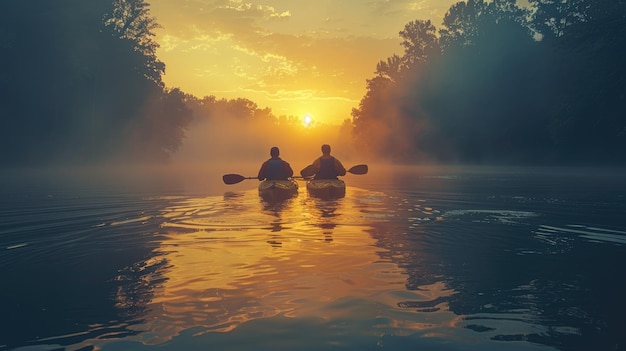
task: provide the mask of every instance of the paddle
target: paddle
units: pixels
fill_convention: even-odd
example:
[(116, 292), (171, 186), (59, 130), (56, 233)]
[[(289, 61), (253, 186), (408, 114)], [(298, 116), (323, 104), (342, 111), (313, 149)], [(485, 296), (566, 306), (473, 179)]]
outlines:
[[(368, 166), (365, 164), (359, 164), (361, 165), (356, 165), (347, 170), (347, 172), (353, 174), (358, 175), (362, 175), (367, 174), (368, 170)], [(312, 177), (315, 173), (314, 165), (310, 165), (301, 170), (300, 174), (301, 174), (302, 178), (308, 178)]]
[(359, 164), (361, 165), (356, 165), (347, 170), (347, 172), (353, 174), (358, 175), (362, 175), (367, 174), (368, 170), (368, 165), (364, 164)]
[[(242, 182), (243, 180), (252, 179), (258, 179), (258, 177), (247, 177), (237, 174), (224, 174), (223, 177), (223, 182), (226, 184), (234, 184)], [(365, 164), (359, 164), (361, 165), (356, 165), (350, 168), (347, 172), (353, 174), (358, 175), (362, 175), (368, 173), (368, 166)], [(312, 164), (301, 171), (302, 177), (293, 176), (293, 178), (309, 178), (313, 176)], [(308, 173), (310, 175), (304, 175)]]
[(311, 177), (315, 174), (315, 170), (313, 164), (309, 165), (300, 171), (302, 178), (307, 178)]
[(223, 182), (226, 184), (235, 184), (247, 179), (258, 179), (258, 177), (245, 177), (241, 175), (237, 174), (226, 174), (224, 175), (223, 176)]

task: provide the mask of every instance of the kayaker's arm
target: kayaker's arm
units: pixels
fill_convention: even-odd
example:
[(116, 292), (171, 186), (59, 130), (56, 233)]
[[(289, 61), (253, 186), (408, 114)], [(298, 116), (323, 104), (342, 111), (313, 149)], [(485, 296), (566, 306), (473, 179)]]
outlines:
[(316, 169), (314, 164), (312, 164), (307, 166), (300, 171), (300, 175), (304, 178), (306, 178), (314, 176), (317, 171), (320, 169), (318, 168)]
[(310, 170), (311, 171), (311, 175), (314, 175), (318, 173), (319, 172), (321, 163), (320, 162), (320, 158), (318, 158), (313, 161), (312, 166)]
[(258, 175), (257, 177), (259, 181), (261, 181), (265, 180), (267, 172), (268, 163), (266, 160), (262, 165), (258, 173)]
[(334, 158), (334, 162), (335, 170), (338, 176), (345, 176), (346, 174), (346, 170), (345, 168), (340, 161), (336, 158)]
[(288, 162), (284, 161), (283, 164), (284, 170), (287, 177), (288, 178), (289, 178), (293, 177), (293, 173), (294, 173), (292, 168)]

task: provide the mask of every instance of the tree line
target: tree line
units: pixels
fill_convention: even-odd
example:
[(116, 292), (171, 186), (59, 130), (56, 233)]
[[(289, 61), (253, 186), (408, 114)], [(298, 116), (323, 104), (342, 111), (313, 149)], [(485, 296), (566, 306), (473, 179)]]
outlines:
[(184, 143), (174, 159), (178, 161), (194, 162), (203, 161), (234, 162), (258, 162), (269, 157), (270, 146), (278, 146), (281, 150), (281, 155), (295, 166), (319, 156), (321, 143), (328, 143), (335, 147), (339, 154), (346, 156), (356, 153), (353, 147), (351, 135), (351, 125), (345, 122), (343, 126), (315, 122), (305, 127), (301, 116), (274, 115), (270, 108), (261, 108), (254, 102), (245, 98), (231, 99), (219, 99), (214, 96), (206, 96), (202, 98), (188, 96), (186, 101), (193, 113), (193, 120), (190, 124)]
[(367, 80), (367, 90), (358, 107), (352, 110), (352, 125), (357, 142), (373, 154), (400, 162), (527, 163), (540, 164), (624, 163), (626, 159), (626, 72), (623, 64), (626, 60), (626, 0), (529, 0), (529, 6), (519, 6), (515, 0), (469, 0), (459, 2), (451, 6), (438, 30), (428, 19), (409, 22), (400, 33), (404, 53), (379, 61), (373, 78)]
[(0, 164), (11, 165), (45, 164), (58, 162), (87, 163), (118, 157), (129, 159), (160, 160), (175, 152), (182, 142), (186, 125), (191, 121), (192, 115), (185, 102), (186, 95), (178, 89), (167, 89), (162, 82), (165, 66), (156, 56), (158, 45), (153, 39), (153, 30), (158, 27), (157, 20), (149, 15), (149, 4), (142, 0), (56, 0), (29, 0), (7, 2), (0, 13), (0, 84), (3, 92), (0, 98)]
[[(167, 88), (162, 81), (166, 65), (155, 56), (159, 45), (154, 39), (154, 30), (160, 27), (156, 19), (150, 15), (150, 4), (144, 0), (26, 0), (6, 3), (0, 15), (0, 83), (3, 93), (0, 97), (0, 164), (11, 166), (58, 164), (86, 164), (110, 161), (131, 162), (162, 162), (177, 154), (190, 135), (195, 138), (192, 142), (212, 136), (215, 140), (204, 143), (203, 155), (218, 154), (225, 150), (214, 143), (220, 140), (247, 156), (263, 143), (250, 143), (250, 139), (261, 134), (278, 142), (284, 136), (293, 136), (301, 122), (296, 116), (275, 116), (269, 108), (259, 108), (256, 103), (244, 98), (225, 100), (213, 96), (197, 97), (175, 88)], [(319, 126), (320, 133), (308, 133), (310, 138), (320, 134), (333, 134), (331, 126)], [(294, 137), (284, 144), (296, 146)], [(258, 154), (265, 158), (268, 151), (264, 149)], [(190, 129), (204, 128), (196, 133)], [(222, 140), (229, 133), (234, 136)]]
[[(466, 0), (451, 6), (438, 30), (429, 20), (412, 20), (399, 32), (404, 52), (378, 62), (373, 77), (366, 80), (366, 93), (336, 134), (325, 128), (339, 142), (354, 142), (353, 150), (397, 162), (540, 163), (622, 163), (626, 162), (626, 85), (625, 78), (626, 0), (528, 0), (529, 6), (519, 6), (515, 0)], [(153, 31), (159, 27), (145, 0), (32, 0), (8, 2), (0, 13), (0, 84), (3, 92), (0, 98), (0, 165), (98, 162), (111, 159), (160, 161), (177, 153), (190, 129), (206, 120), (216, 126), (250, 126), (249, 134), (262, 127), (272, 131), (272, 138), (294, 134), (293, 128), (300, 120), (292, 116), (274, 116), (269, 108), (262, 109), (247, 99), (220, 100), (212, 96), (198, 98), (175, 88), (167, 88), (161, 80), (166, 68), (156, 55), (157, 46)], [(225, 121), (246, 122), (231, 124)]]

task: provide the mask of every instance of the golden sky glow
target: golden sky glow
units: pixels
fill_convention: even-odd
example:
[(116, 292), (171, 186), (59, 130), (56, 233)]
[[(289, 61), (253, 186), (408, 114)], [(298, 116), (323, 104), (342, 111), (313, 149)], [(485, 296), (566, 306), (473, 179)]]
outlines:
[(377, 62), (395, 54), (402, 54), (398, 32), (411, 20), (430, 19), (438, 28), (447, 9), (457, 1), (447, 0), (264, 0), (256, 1), (234, 0), (151, 0), (151, 13), (162, 27), (156, 31), (156, 41), (162, 46), (156, 54), (166, 65), (165, 83), (169, 87), (176, 87), (199, 97), (213, 95), (219, 98), (246, 98), (256, 102), (259, 108), (270, 107), (275, 115), (302, 116), (309, 114), (319, 123), (341, 123), (358, 104), (365, 92), (365, 80), (372, 78)]

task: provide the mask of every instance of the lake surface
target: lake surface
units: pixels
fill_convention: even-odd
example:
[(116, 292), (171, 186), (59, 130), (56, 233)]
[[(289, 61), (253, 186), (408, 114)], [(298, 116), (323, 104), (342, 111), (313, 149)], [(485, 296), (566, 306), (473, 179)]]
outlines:
[[(347, 197), (329, 202), (307, 196), (303, 182), (298, 197), (275, 205), (260, 201), (253, 180), (218, 189), (186, 188), (184, 182), (140, 181), (125, 187), (106, 177), (85, 184), (65, 175), (20, 174), (5, 172), (0, 190), (0, 317), (0, 350), (626, 350), (626, 273), (626, 174), (623, 170), (418, 167), (383, 169), (370, 166), (370, 175), (346, 175)], [(218, 175), (206, 182), (220, 182)]]

